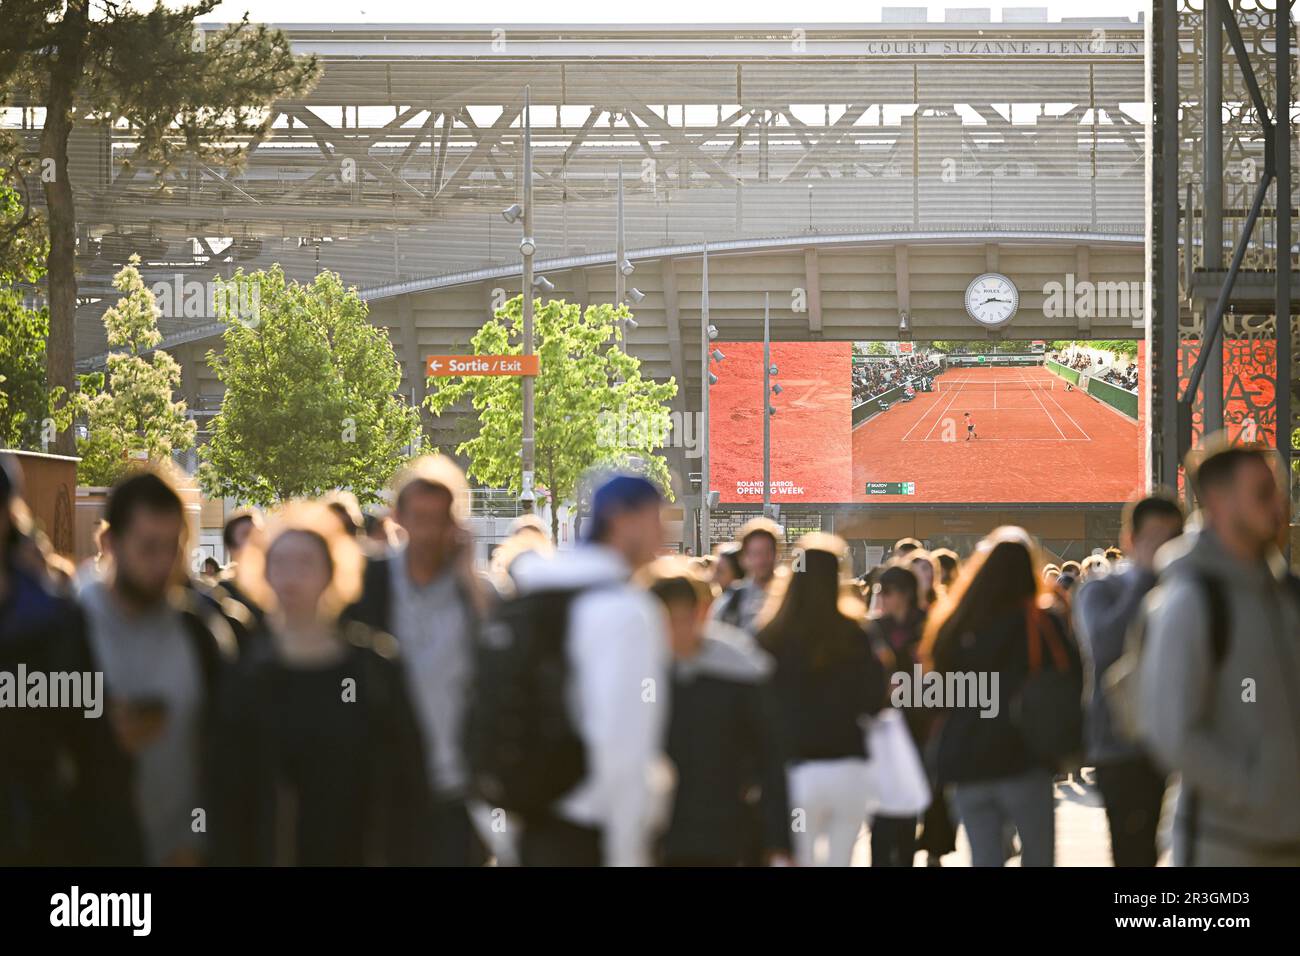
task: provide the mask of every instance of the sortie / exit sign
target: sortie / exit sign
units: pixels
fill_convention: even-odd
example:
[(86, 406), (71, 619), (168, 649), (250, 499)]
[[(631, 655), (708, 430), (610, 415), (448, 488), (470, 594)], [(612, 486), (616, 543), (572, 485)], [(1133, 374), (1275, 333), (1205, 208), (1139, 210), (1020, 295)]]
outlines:
[(457, 376), (537, 376), (539, 369), (538, 355), (430, 355), (426, 361), (426, 373), (428, 377)]

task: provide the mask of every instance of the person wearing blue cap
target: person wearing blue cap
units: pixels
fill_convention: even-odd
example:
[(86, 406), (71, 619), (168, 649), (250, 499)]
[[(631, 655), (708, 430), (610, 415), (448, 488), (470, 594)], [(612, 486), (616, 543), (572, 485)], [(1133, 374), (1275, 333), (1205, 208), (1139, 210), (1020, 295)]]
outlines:
[(629, 583), (632, 573), (655, 558), (662, 545), (661, 496), (657, 488), (644, 478), (619, 474), (601, 483), (591, 496), (591, 518), (583, 526), (583, 542), (578, 548), (520, 567), (516, 583), (521, 593), (558, 589), (582, 589), (570, 607), (566, 640), (570, 712), (587, 752), (587, 777), (552, 806), (544, 817), (527, 822), (520, 849), (523, 865), (648, 865), (654, 829), (666, 814), (672, 779), (662, 752), (667, 724), (670, 652), (664, 613), (650, 593)]

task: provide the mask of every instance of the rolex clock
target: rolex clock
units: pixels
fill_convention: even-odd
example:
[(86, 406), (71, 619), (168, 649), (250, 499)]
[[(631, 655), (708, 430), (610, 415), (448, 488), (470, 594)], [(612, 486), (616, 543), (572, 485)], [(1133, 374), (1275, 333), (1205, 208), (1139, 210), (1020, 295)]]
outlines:
[(1018, 309), (1018, 291), (1010, 278), (998, 273), (985, 273), (972, 280), (965, 293), (965, 305), (968, 315), (981, 326), (990, 329), (1000, 328), (1011, 321)]

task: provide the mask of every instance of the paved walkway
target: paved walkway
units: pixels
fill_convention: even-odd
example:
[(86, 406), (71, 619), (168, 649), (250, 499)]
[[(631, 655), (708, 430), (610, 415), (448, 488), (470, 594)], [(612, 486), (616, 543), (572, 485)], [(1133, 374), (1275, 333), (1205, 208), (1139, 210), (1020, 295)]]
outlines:
[[(1056, 861), (1058, 866), (1111, 866), (1108, 828), (1099, 792), (1090, 782), (1093, 773), (1089, 768), (1082, 776), (1076, 775), (1056, 784)], [(956, 852), (943, 858), (944, 866), (970, 866), (970, 850), (964, 829), (959, 829)], [(852, 866), (868, 866), (870, 862), (870, 845), (865, 828), (855, 848)], [(916, 865), (925, 865), (925, 854), (917, 854)], [(1007, 865), (1019, 866), (1020, 862), (1016, 856)], [(1167, 865), (1168, 852), (1162, 855), (1161, 865)]]

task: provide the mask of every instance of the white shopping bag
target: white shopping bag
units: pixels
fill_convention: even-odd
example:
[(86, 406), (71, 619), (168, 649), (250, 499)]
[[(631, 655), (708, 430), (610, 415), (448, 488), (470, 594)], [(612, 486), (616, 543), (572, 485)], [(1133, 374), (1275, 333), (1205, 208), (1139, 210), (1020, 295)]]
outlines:
[(868, 770), (872, 783), (867, 809), (868, 814), (900, 817), (919, 816), (928, 808), (931, 800), (930, 788), (924, 768), (901, 711), (887, 706), (870, 722), (867, 732)]

